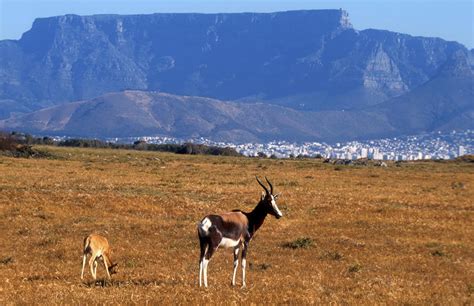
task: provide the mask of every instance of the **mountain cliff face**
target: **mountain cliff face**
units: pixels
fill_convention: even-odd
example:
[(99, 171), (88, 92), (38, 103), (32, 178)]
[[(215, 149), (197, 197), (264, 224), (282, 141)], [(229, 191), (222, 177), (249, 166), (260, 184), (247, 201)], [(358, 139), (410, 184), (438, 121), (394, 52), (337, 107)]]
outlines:
[(435, 38), (425, 38), (378, 30), (358, 31), (352, 28), (346, 12), (342, 10), (316, 10), (272, 13), (195, 14), (110, 15), (82, 16), (71, 15), (37, 19), (30, 30), (19, 40), (0, 41), (0, 103), (5, 100), (14, 101), (31, 110), (72, 101), (92, 98), (110, 92), (131, 89), (169, 92), (173, 94), (202, 96), (244, 102), (265, 101), (302, 110), (332, 110), (351, 109), (377, 104), (395, 96), (403, 94), (429, 80), (455, 52), (461, 52), (468, 56), (470, 52), (460, 44)]
[(330, 141), (382, 137), (444, 129), (474, 128), (474, 52), (457, 43), (435, 38), (416, 37), (382, 30), (355, 30), (344, 10), (315, 10), (270, 13), (113, 15), (80, 16), (72, 15), (37, 19), (30, 30), (19, 40), (0, 40), (0, 129), (14, 129), (36, 133), (97, 137), (139, 136), (156, 134), (180, 137), (205, 137), (222, 140), (245, 141), (277, 139)]
[(410, 92), (373, 107), (370, 111), (378, 113), (385, 113), (388, 123), (401, 134), (406, 134), (439, 130), (468, 129), (474, 129), (474, 74), (467, 61), (466, 57), (461, 53), (457, 53), (444, 64), (433, 78), (416, 88)]

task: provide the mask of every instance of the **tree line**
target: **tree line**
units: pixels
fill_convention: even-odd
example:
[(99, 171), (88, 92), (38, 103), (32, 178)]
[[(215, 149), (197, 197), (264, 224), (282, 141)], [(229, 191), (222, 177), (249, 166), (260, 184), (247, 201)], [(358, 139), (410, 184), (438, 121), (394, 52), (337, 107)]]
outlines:
[(151, 144), (142, 140), (136, 141), (132, 144), (115, 143), (103, 141), (98, 139), (92, 139), (74, 138), (57, 141), (50, 137), (35, 137), (29, 134), (14, 132), (8, 133), (0, 131), (0, 151), (14, 151), (24, 146), (41, 145), (47, 145), (63, 147), (103, 148), (137, 150), (147, 151), (168, 152), (179, 154), (204, 155), (237, 156), (242, 156), (234, 148), (226, 147), (209, 146), (202, 144), (187, 143), (181, 144)]

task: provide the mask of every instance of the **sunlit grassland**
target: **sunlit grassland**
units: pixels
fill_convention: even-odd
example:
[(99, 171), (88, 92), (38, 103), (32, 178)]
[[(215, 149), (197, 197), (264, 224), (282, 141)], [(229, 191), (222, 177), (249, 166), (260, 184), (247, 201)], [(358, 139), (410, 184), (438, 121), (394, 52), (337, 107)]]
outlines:
[[(474, 303), (474, 167), (473, 163), (439, 162), (418, 162), (385, 168), (328, 165), (319, 160), (283, 160), (206, 156), (192, 156), (136, 151), (39, 147), (52, 153), (55, 158), (43, 159), (0, 158), (0, 303), (82, 303), (95, 301), (120, 303), (143, 302), (284, 302), (305, 303), (316, 302), (381, 303)], [(199, 249), (195, 224), (206, 214), (222, 212), (237, 208), (249, 211), (255, 206), (261, 191), (254, 175), (267, 176), (282, 195), (278, 204), (285, 217), (278, 220), (270, 216), (251, 243), (248, 258), (247, 288), (231, 287), (232, 255), (231, 250), (219, 250), (209, 264), (209, 289), (197, 288)], [(86, 283), (80, 280), (82, 238), (93, 231), (108, 236), (121, 271), (109, 283), (94, 283), (88, 272)], [(104, 271), (98, 267), (100, 279), (104, 277)]]

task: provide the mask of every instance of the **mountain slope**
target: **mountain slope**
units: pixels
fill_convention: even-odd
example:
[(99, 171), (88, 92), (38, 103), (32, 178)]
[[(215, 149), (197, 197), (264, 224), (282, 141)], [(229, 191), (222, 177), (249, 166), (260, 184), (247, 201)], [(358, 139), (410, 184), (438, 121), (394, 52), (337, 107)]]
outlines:
[(238, 142), (259, 141), (276, 139), (299, 140), (321, 140), (332, 141), (362, 137), (370, 138), (389, 133), (392, 129), (384, 120), (383, 116), (366, 112), (338, 112), (334, 111), (318, 112), (303, 112), (278, 106), (260, 103), (256, 104), (240, 104), (199, 97), (179, 96), (154, 92), (128, 91), (109, 94), (91, 100), (60, 105), (22, 116), (0, 121), (0, 129), (18, 130), (40, 134), (77, 136), (84, 137), (118, 137), (156, 135), (179, 137), (205, 137), (217, 140)]
[(374, 138), (453, 129), (474, 129), (474, 75), (463, 52), (455, 55), (442, 66), (434, 77), (410, 92), (378, 105), (359, 110), (339, 111), (301, 111), (290, 108), (264, 103), (246, 103), (224, 102), (216, 99), (188, 96), (180, 96), (156, 92), (128, 91), (108, 94), (89, 100), (55, 106), (22, 116), (17, 116), (0, 122), (0, 129), (18, 130), (37, 133), (86, 137), (116, 137), (157, 135), (187, 138), (192, 137), (204, 137), (212, 139), (238, 142), (261, 141), (277, 139), (302, 141), (308, 140), (332, 141)]

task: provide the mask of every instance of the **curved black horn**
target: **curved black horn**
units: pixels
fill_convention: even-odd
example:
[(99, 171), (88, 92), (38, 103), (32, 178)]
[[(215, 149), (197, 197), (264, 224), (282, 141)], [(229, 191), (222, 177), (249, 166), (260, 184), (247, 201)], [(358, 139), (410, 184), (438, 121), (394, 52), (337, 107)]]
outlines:
[(270, 190), (270, 194), (274, 195), (273, 194), (273, 187), (271, 183), (267, 178), (265, 175), (265, 179), (269, 185), (271, 189)]
[(269, 193), (269, 192), (266, 186), (264, 186), (264, 184), (260, 181), (258, 177), (256, 175), (256, 178), (257, 182), (261, 185), (266, 192), (268, 195)]

